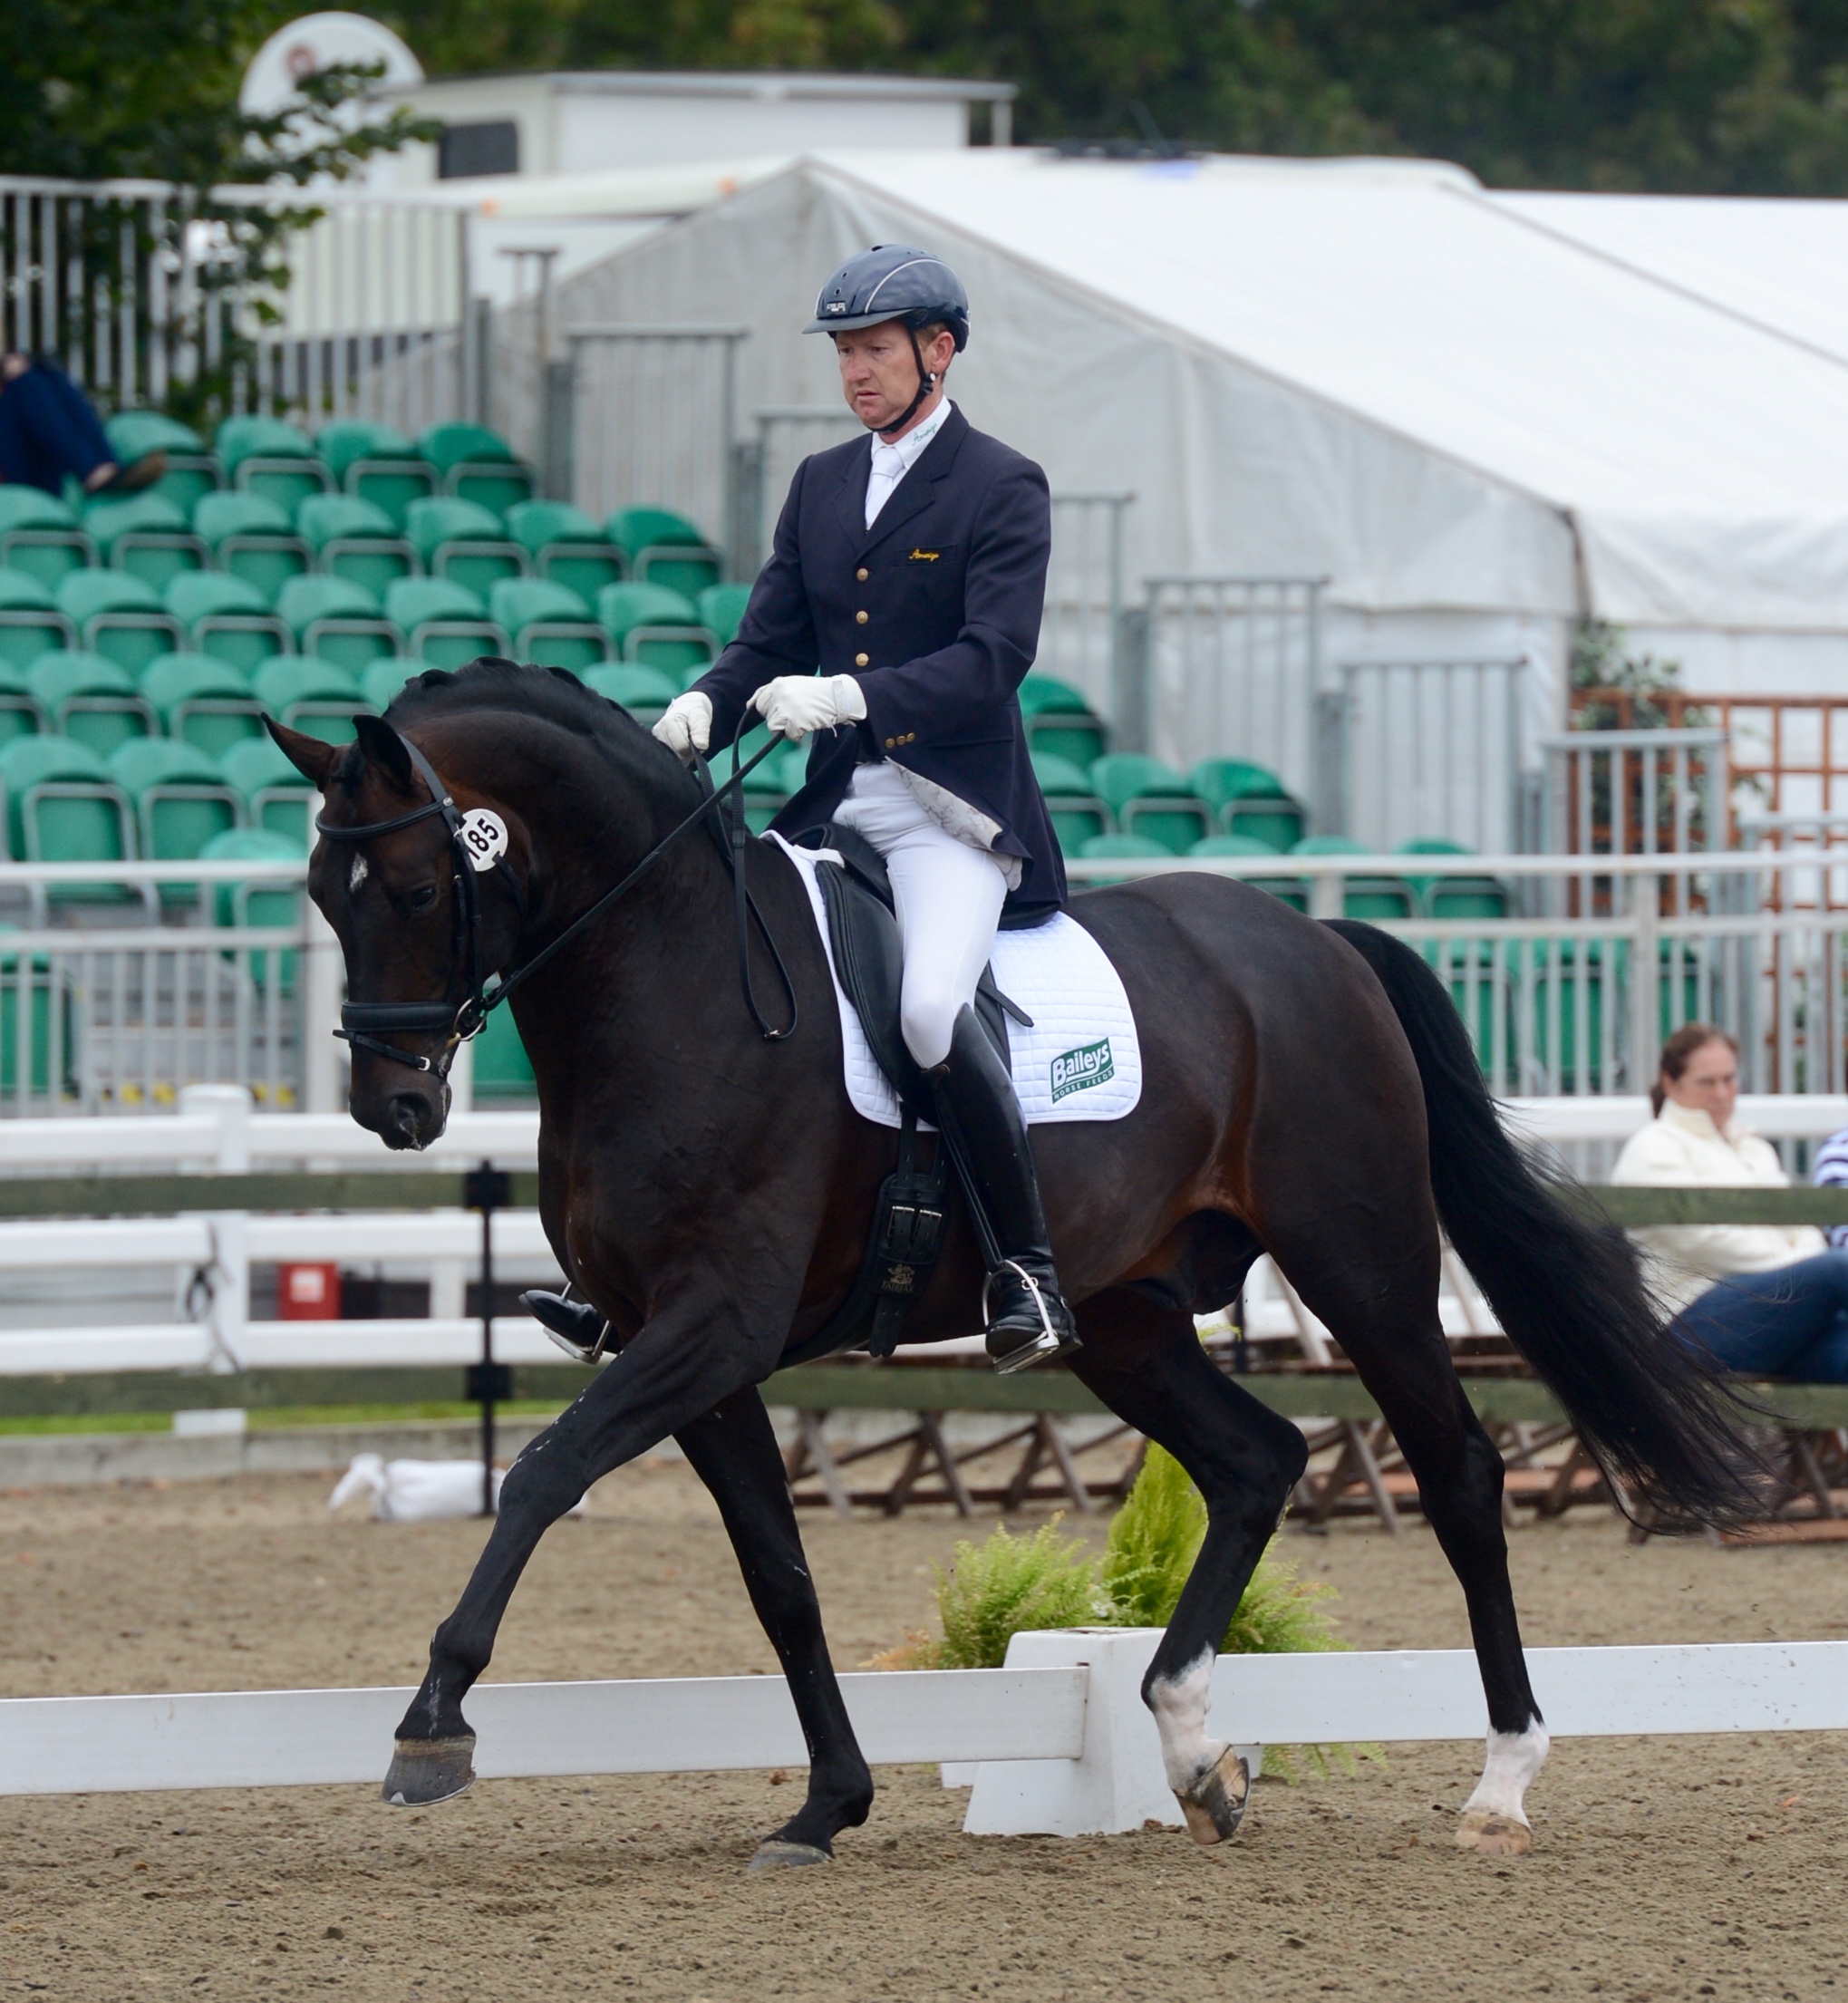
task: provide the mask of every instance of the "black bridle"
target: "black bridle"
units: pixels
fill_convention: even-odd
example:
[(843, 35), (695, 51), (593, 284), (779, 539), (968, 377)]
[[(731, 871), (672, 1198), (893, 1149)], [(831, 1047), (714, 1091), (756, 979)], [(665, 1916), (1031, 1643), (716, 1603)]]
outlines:
[[(746, 779), (782, 741), (775, 737), (741, 767), (734, 741), (731, 774), (715, 789), (704, 759), (695, 759), (705, 798), (624, 876), (544, 947), (489, 988), (480, 963), (481, 913), (475, 863), (463, 815), (429, 760), (412, 741), (393, 731), (431, 797), (427, 804), (386, 820), (354, 827), (336, 826), (317, 815), (315, 830), (329, 840), (364, 842), (441, 817), (457, 862), (452, 885), (457, 938), (468, 992), (458, 1008), (448, 1002), (344, 1002), (337, 1035), (351, 1045), (419, 1071), (446, 1077), (457, 1048), (480, 1032), (491, 1012), (627, 893), (682, 837), (729, 802), (731, 827), (719, 844), (736, 882), (741, 980), (747, 1004), (765, 1040), (782, 1041), (794, 1032), (799, 1017), (794, 987), (782, 957), (745, 883), (745, 817), (738, 791)], [(748, 924), (753, 918), (769, 946), (789, 1004), (789, 1022), (779, 1031), (770, 1028), (756, 1004), (750, 971)], [(445, 1032), (448, 1040), (438, 1059), (418, 1056), (382, 1039), (383, 1035)], [(503, 854), (492, 865), (502, 875), (523, 917), (527, 904), (522, 887)]]

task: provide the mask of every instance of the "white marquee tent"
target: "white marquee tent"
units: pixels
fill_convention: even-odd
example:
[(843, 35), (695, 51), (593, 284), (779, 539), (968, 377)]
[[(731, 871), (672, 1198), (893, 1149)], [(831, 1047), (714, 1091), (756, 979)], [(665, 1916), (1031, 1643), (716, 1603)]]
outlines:
[[(951, 384), (968, 414), (1043, 462), (1056, 491), (1131, 489), (1127, 565), (1133, 596), (1146, 575), (1326, 576), (1325, 673), (1345, 661), (1528, 658), (1525, 737), (1559, 725), (1571, 626), (1586, 613), (1628, 626), (1638, 643), (1684, 660), (1696, 689), (1791, 692), (1848, 685), (1848, 205), (1491, 196), (1459, 169), (1428, 162), (1210, 160), (1147, 164), (1063, 160), (1021, 149), (815, 155), (788, 164), (575, 276), (561, 290), (558, 323), (738, 323), (751, 330), (739, 350), (739, 430), (763, 408), (827, 406), (837, 394), (825, 343), (798, 335), (820, 276), (872, 241), (919, 241), (951, 258), (972, 291), (975, 336)], [(1184, 688), (1168, 687), (1152, 747), (1175, 755), (1191, 738)]]

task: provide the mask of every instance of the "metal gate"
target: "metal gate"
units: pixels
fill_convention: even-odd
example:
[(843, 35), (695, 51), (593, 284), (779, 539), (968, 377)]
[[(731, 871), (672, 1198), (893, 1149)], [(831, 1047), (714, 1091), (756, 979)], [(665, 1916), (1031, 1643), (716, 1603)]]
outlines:
[(1122, 621), (1125, 516), (1135, 496), (1125, 493), (1054, 493), (1051, 497), (1051, 548), (1043, 620), (1035, 672), (1059, 679), (1081, 691), (1093, 711), (1114, 722), (1124, 706), (1118, 668), (1118, 642)]
[(692, 324), (609, 324), (567, 328), (571, 498), (598, 518), (630, 506), (653, 506), (676, 512), (697, 525), (713, 546), (727, 549), (735, 574), (740, 557), (735, 487), (736, 348), (749, 335), (746, 328)]
[(1513, 853), (1518, 848), (1522, 760), (1520, 701), (1524, 660), (1342, 663), (1340, 696), (1340, 825), (1341, 832), (1380, 852), (1416, 838), (1442, 838), (1484, 852)]

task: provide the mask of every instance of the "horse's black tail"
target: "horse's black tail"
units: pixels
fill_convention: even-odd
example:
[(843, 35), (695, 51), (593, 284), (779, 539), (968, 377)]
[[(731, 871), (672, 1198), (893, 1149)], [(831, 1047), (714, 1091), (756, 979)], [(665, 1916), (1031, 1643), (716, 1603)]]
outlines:
[(1637, 1254), (1623, 1233), (1570, 1202), (1561, 1183), (1535, 1171), (1512, 1144), (1485, 1085), (1464, 1024), (1437, 973), (1408, 944), (1364, 923), (1330, 920), (1330, 926), (1365, 958), (1386, 991), (1415, 1055), (1426, 1101), (1433, 1189), (1441, 1223), (1512, 1341), (1563, 1404), (1581, 1438), (1611, 1476), (1666, 1518), (1720, 1524), (1756, 1513), (1752, 1455), (1737, 1433), (1732, 1404), (1718, 1376), (1671, 1333), (1643, 1281)]

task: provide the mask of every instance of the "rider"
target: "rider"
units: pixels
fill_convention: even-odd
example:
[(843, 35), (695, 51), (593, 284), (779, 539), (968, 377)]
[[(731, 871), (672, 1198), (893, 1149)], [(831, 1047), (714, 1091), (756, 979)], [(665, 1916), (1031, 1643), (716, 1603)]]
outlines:
[(682, 759), (729, 744), (760, 715), (771, 732), (797, 740), (813, 732), (805, 784), (772, 824), (790, 837), (834, 820), (852, 826), (886, 860), (903, 943), (902, 1034), (954, 1127), (1001, 1253), (984, 1292), (988, 1350), (1000, 1369), (1018, 1369), (1079, 1346), (1070, 1311), (1059, 1290), (1024, 1118), (1009, 1072), (971, 1006), (999, 924), (1043, 922), (1067, 895), (1059, 846), (1030, 765), (1016, 691), (1037, 650), (1050, 546), (1048, 484), (1039, 466), (973, 428), (945, 395), (944, 375), (969, 336), (965, 289), (942, 259), (915, 248), (885, 245), (851, 258), (826, 281), (807, 330), (833, 337), (847, 405), (872, 435), (814, 455), (800, 465), (735, 641), (653, 728)]

